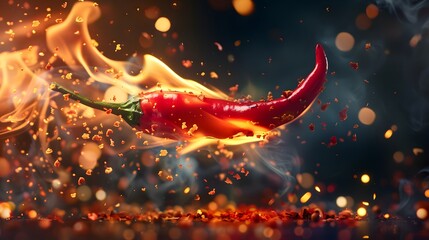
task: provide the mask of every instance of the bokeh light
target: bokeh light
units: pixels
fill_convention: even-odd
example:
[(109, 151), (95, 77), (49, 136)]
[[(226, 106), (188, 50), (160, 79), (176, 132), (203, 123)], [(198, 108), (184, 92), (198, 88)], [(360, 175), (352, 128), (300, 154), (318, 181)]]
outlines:
[(79, 163), (82, 168), (86, 170), (89, 170), (95, 168), (97, 164), (97, 162), (101, 155), (101, 151), (99, 147), (96, 143), (92, 142), (88, 142), (82, 149), (81, 154), (79, 157)]
[(377, 5), (370, 3), (372, 4), (369, 4), (366, 8), (366, 13), (367, 17), (371, 19), (375, 19), (378, 15), (379, 14), (379, 10), (377, 6)]
[(363, 207), (361, 207), (357, 209), (357, 212), (358, 216), (362, 217), (366, 216), (367, 212), (367, 210)]
[(161, 17), (157, 19), (155, 23), (155, 27), (158, 31), (162, 32), (166, 32), (170, 30), (171, 26), (171, 23), (169, 19), (165, 17)]
[(350, 51), (354, 46), (355, 42), (354, 36), (347, 32), (341, 32), (336, 36), (335, 43), (336, 47), (341, 51), (346, 52)]
[(365, 184), (370, 182), (370, 176), (367, 174), (363, 174), (361, 177), (361, 182)]
[(365, 125), (369, 125), (373, 124), (376, 118), (376, 114), (375, 113), (371, 108), (367, 107), (362, 107), (364, 108), (361, 108), (358, 114), (358, 118), (361, 123)]
[(232, 3), (234, 8), (237, 12), (239, 14), (243, 16), (247, 16), (253, 13), (254, 9), (254, 5), (253, 0), (233, 0)]

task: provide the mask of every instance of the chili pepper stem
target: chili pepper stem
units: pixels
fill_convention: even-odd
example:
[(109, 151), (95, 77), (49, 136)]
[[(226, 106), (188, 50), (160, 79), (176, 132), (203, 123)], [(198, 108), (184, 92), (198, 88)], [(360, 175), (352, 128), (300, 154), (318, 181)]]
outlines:
[(61, 93), (69, 95), (70, 98), (79, 102), (89, 107), (105, 111), (111, 109), (113, 114), (121, 116), (130, 126), (136, 126), (140, 125), (140, 118), (142, 117), (143, 113), (140, 106), (140, 100), (137, 98), (129, 98), (126, 102), (120, 103), (114, 103), (98, 101), (94, 101), (87, 98), (58, 84), (55, 82), (50, 85), (50, 89)]

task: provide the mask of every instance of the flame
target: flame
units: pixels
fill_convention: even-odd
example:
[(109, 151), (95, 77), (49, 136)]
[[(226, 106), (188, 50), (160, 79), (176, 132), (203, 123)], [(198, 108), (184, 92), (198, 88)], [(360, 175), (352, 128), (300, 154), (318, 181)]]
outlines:
[[(135, 96), (144, 91), (152, 91), (162, 89), (170, 91), (191, 92), (218, 99), (229, 99), (226, 94), (217, 89), (210, 89), (192, 80), (182, 78), (156, 57), (147, 54), (142, 57), (144, 68), (134, 65), (130, 62), (110, 59), (103, 55), (97, 48), (97, 42), (90, 36), (89, 25), (101, 17), (101, 11), (97, 3), (89, 2), (78, 2), (73, 7), (65, 20), (46, 28), (46, 43), (51, 55), (41, 59), (36, 46), (24, 50), (13, 52), (5, 52), (0, 55), (1, 62), (0, 69), (1, 76), (0, 97), (4, 103), (0, 108), (0, 137), (15, 135), (34, 126), (33, 138), (40, 140), (43, 151), (55, 140), (73, 139), (77, 144), (85, 142), (88, 137), (85, 132), (85, 126), (89, 123), (93, 125), (110, 126), (121, 119), (113, 116), (106, 119), (106, 115), (75, 102), (54, 101), (49, 100), (59, 95), (50, 95), (48, 88), (50, 82), (54, 81), (61, 82), (66, 85), (79, 85), (79, 91), (94, 99), (103, 99), (107, 101), (113, 101), (112, 96), (119, 95), (123, 97)], [(177, 143), (177, 141), (145, 135), (141, 141), (138, 137), (128, 137), (136, 131), (122, 123), (121, 132), (114, 142), (103, 139), (99, 146), (106, 152), (113, 155), (131, 148), (146, 148)], [(218, 139), (196, 134), (192, 140), (188, 140), (187, 145), (181, 149), (181, 153), (186, 153), (210, 144), (236, 145), (265, 140), (268, 135), (280, 134), (276, 131), (270, 132), (254, 125), (255, 135), (251, 137), (238, 135), (231, 139)], [(236, 126), (250, 125), (246, 121), (238, 119), (227, 122)], [(111, 89), (105, 93), (99, 88), (100, 84)], [(127, 138), (126, 144), (114, 144), (121, 139)], [(49, 125), (54, 125), (53, 131), (48, 132)], [(43, 27), (48, 24), (44, 23), (37, 27)], [(139, 70), (135, 72), (128, 69), (135, 69)], [(56, 144), (67, 144), (62, 142)]]

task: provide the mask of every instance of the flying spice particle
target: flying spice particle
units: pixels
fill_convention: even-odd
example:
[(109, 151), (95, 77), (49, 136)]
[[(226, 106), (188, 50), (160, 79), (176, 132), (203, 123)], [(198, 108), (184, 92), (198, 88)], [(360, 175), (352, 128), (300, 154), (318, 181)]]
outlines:
[(213, 195), (217, 192), (216, 191), (214, 187), (212, 190), (208, 192), (208, 195)]
[(78, 184), (79, 186), (85, 184), (86, 180), (85, 182), (85, 178), (81, 177), (79, 177), (78, 182)]
[(225, 181), (226, 184), (232, 184), (233, 183), (230, 178), (227, 177)]
[(353, 61), (349, 62), (349, 65), (352, 69), (357, 70), (358, 70), (359, 66), (359, 63), (357, 62), (351, 62)]
[(340, 121), (344, 121), (348, 118), (347, 114), (348, 108), (345, 108), (339, 112), (339, 115)]

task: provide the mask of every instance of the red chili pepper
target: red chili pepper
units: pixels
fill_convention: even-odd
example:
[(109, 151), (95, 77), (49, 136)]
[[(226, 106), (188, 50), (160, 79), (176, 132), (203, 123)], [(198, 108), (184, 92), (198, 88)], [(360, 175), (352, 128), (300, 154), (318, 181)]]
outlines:
[(292, 121), (302, 115), (314, 101), (323, 88), (326, 78), (328, 63), (323, 48), (319, 43), (316, 47), (316, 63), (314, 69), (305, 80), (301, 82), (295, 90), (284, 92), (283, 96), (275, 100), (252, 102), (240, 102), (209, 98), (188, 93), (172, 91), (159, 91), (144, 93), (123, 103), (109, 103), (92, 101), (55, 83), (51, 84), (51, 89), (66, 94), (71, 98), (91, 107), (102, 110), (111, 109), (112, 113), (121, 116), (130, 125), (154, 135), (173, 139), (196, 136), (207, 136), (221, 139), (232, 137), (238, 134), (244, 134), (248, 136), (254, 135), (256, 131), (267, 131)]

